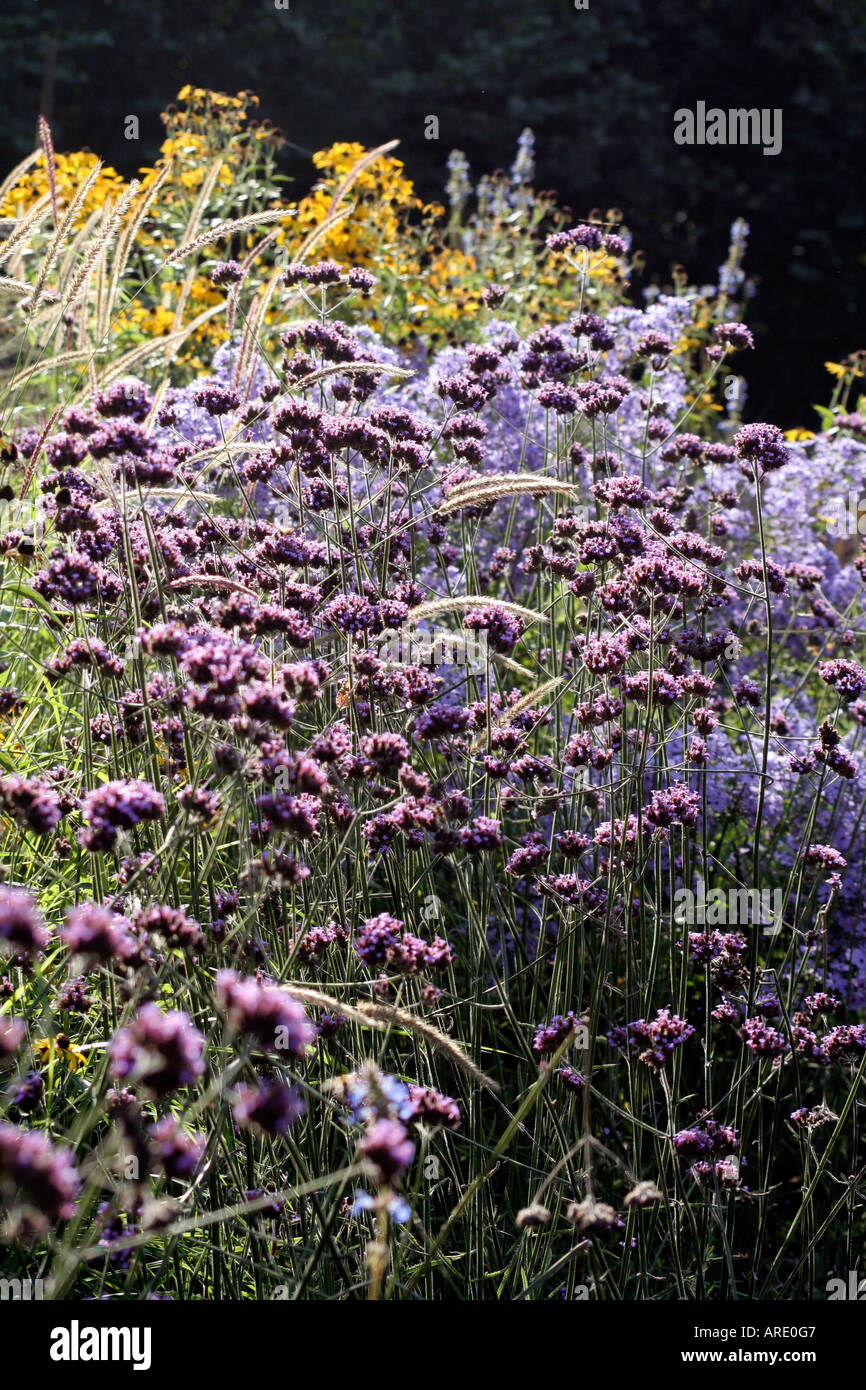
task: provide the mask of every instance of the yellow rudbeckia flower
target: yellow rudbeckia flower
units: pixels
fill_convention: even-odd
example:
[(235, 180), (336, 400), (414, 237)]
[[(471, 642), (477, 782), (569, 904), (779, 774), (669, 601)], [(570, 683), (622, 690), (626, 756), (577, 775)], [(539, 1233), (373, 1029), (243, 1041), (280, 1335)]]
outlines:
[(75, 1071), (87, 1065), (87, 1057), (70, 1039), (65, 1033), (58, 1033), (52, 1038), (44, 1037), (35, 1041), (33, 1047), (38, 1059), (40, 1066), (47, 1066), (53, 1052), (55, 1056), (62, 1057), (71, 1071)]

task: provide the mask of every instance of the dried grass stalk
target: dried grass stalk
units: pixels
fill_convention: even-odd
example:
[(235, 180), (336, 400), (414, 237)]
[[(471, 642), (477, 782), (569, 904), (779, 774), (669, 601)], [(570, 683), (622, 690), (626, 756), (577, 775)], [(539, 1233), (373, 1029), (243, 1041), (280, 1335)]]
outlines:
[(547, 618), (545, 614), (529, 609), (513, 602), (481, 595), (466, 595), (451, 597), (422, 604), (412, 609), (407, 616), (407, 621), (420, 620), (447, 612), (464, 610), (478, 606), (492, 606), (519, 617), (529, 623), (546, 622)]
[(34, 203), (29, 212), (15, 224), (14, 228), (5, 242), (0, 245), (0, 264), (4, 263), (38, 226), (47, 213), (49, 204), (49, 195), (46, 193)]
[(98, 341), (102, 341), (107, 334), (108, 328), (107, 316), (111, 313), (116, 298), (119, 285), (125, 271), (138, 232), (149, 210), (169, 176), (172, 168), (172, 162), (170, 159), (141, 199), (132, 217), (120, 235), (112, 264), (112, 271), (106, 300), (107, 312), (105, 319), (98, 322), (97, 329)]
[(74, 304), (80, 296), (98, 260), (105, 255), (107, 248), (114, 238), (140, 185), (137, 180), (133, 180), (117, 207), (109, 212), (104, 226), (85, 251), (84, 259), (78, 269), (68, 289), (63, 291), (60, 308), (64, 309)]
[(354, 166), (349, 170), (334, 192), (328, 209), (329, 213), (334, 210), (362, 172), (379, 158), (388, 153), (399, 145), (399, 140), (394, 139), (379, 146), (368, 152), (358, 160)]
[(45, 289), (48, 277), (56, 262), (62, 245), (74, 224), (75, 220), (85, 201), (88, 193), (96, 181), (103, 168), (102, 161), (98, 161), (88, 176), (79, 187), (69, 205), (46, 251), (34, 291), (31, 312), (35, 311)]
[(582, 493), (580, 486), (562, 480), (527, 474), (506, 474), (470, 480), (453, 489), (437, 506), (437, 511), (441, 516), (466, 506), (480, 505), (514, 495), (529, 495), (538, 497), (558, 493), (569, 495)]
[[(0, 185), (0, 203), (5, 200), (6, 194), (19, 182), (21, 178), (39, 160), (43, 150), (38, 146), (17, 165), (11, 171)], [(47, 204), (49, 198), (49, 194), (44, 195)]]
[(57, 225), (59, 218), (56, 179), (56, 170), (54, 149), (49, 125), (44, 115), (40, 114), (38, 120), (38, 132), (41, 146), (45, 157), (50, 199), (55, 226)]
[(46, 439), (53, 429), (64, 408), (61, 402), (55, 409), (42, 431), (30, 457), (19, 492), (19, 500), (25, 496), (38, 463), (39, 456)]
[(449, 1036), (441, 1032), (426, 1020), (408, 1011), (386, 1003), (364, 1002), (356, 1006), (366, 1017), (385, 1024), (396, 1024), (421, 1037), (479, 1083), (492, 1091), (499, 1090), (498, 1085), (479, 1068), (458, 1043)]
[(164, 261), (163, 265), (175, 264), (189, 255), (215, 241), (227, 238), (236, 232), (264, 224), (281, 220), (295, 215), (295, 209), (282, 209), (251, 214), (237, 219), (219, 223), (172, 251)]
[[(551, 693), (563, 684), (563, 677), (555, 677), (550, 679), (526, 694), (491, 721), (491, 728), (501, 728), (507, 726), (516, 717)], [(474, 754), (486, 745), (486, 729), (473, 741), (470, 751)]]

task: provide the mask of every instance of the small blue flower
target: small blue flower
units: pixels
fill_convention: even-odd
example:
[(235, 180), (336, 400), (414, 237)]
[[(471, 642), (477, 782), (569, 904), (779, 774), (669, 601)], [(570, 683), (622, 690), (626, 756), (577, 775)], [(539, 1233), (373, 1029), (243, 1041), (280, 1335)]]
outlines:
[(368, 1193), (361, 1189), (355, 1189), (354, 1199), (350, 1214), (354, 1217), (359, 1216), (364, 1212), (371, 1210), (375, 1206), (374, 1198)]
[(389, 1200), (387, 1208), (393, 1222), (397, 1224), (404, 1224), (409, 1220), (411, 1213), (411, 1209), (407, 1201), (399, 1196), (395, 1195)]
[[(411, 1207), (405, 1199), (394, 1193), (387, 1202), (386, 1210), (395, 1224), (405, 1224), (411, 1216)], [(365, 1212), (374, 1210), (376, 1206), (376, 1199), (369, 1193), (361, 1189), (356, 1189), (350, 1215), (354, 1217), (360, 1216)]]

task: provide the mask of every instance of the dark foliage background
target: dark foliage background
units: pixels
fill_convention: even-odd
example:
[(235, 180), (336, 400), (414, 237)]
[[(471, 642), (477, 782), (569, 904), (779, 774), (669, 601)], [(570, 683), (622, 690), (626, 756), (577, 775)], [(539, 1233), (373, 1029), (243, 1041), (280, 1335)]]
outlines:
[[(4, 80), (0, 87), (0, 151), (5, 167), (32, 147), (39, 105), (51, 118), (58, 148), (89, 146), (126, 174), (153, 160), (162, 132), (158, 115), (183, 83), (259, 93), (262, 110), (287, 136), (286, 169), (302, 191), (311, 180), (308, 152), (341, 138), (371, 145), (398, 136), (408, 171), (424, 197), (441, 196), (447, 154), (454, 145), (465, 150), (476, 174), (509, 164), (520, 129), (530, 124), (536, 135), (540, 186), (555, 188), (576, 214), (619, 205), (647, 258), (648, 276), (664, 280), (673, 261), (686, 265), (691, 281), (710, 281), (726, 249), (729, 223), (741, 214), (753, 227), (747, 267), (760, 283), (749, 317), (759, 345), (748, 367), (751, 417), (768, 417), (785, 426), (812, 422), (808, 404), (826, 399), (829, 382), (821, 363), (866, 345), (862, 321), (866, 264), (864, 249), (864, 105), (866, 101), (866, 3), (862, 0), (757, 3), (753, 0), (594, 0), (582, 11), (570, 0), (322, 0), (289, 0), (290, 9), (278, 9), (272, 0), (9, 0), (0, 17)], [(783, 108), (783, 149), (773, 158), (756, 148), (680, 148), (673, 143), (673, 111), (701, 99), (709, 105)], [(124, 116), (138, 114), (142, 136), (136, 145), (124, 139)], [(440, 141), (424, 140), (424, 118), (439, 116)]]

